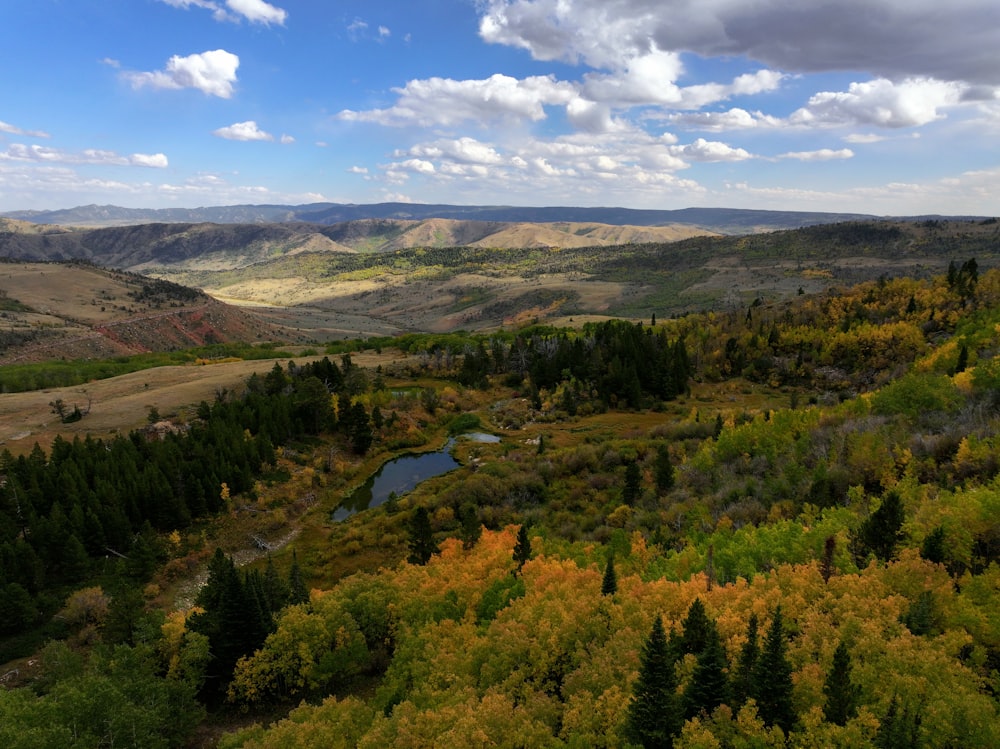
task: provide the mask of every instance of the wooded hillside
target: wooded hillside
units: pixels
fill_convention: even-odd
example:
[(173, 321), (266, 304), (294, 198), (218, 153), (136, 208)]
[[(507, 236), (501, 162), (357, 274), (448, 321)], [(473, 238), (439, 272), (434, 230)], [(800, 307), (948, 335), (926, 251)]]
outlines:
[[(0, 699), (0, 736), (19, 746), (92, 746), (128, 727), (89, 707), (88, 695), (99, 688), (151, 746), (181, 746), (193, 729), (204, 747), (232, 719), (256, 722), (220, 739), (219, 747), (627, 746), (992, 747), (1000, 743), (1000, 364), (1000, 274), (965, 256), (929, 279), (887, 277), (838, 290), (670, 319), (598, 321), (570, 328), (536, 325), (482, 334), (414, 334), (331, 345), (326, 361), (266, 367), (240, 391), (203, 405), (186, 429), (155, 444), (137, 435), (110, 444), (64, 443), (21, 460), (4, 455), (0, 523), (7, 654), (23, 654), (25, 632), (43, 624), (66, 644), (51, 644)], [(448, 433), (472, 429), (497, 433), (499, 443), (456, 443), (460, 467), (338, 523), (330, 514), (379, 464), (405, 451), (436, 449)], [(99, 457), (108, 450), (179, 456), (136, 473), (142, 483), (119, 501), (103, 493)], [(233, 562), (248, 534), (265, 541), (289, 533), (295, 539), (248, 567)], [(351, 354), (362, 348), (392, 353), (376, 371), (354, 365)], [(208, 577), (192, 596), (170, 594), (199, 569)], [(179, 718), (166, 733), (155, 718), (169, 702)], [(101, 559), (101, 540), (129, 558)], [(208, 438), (226, 450), (199, 447)]]

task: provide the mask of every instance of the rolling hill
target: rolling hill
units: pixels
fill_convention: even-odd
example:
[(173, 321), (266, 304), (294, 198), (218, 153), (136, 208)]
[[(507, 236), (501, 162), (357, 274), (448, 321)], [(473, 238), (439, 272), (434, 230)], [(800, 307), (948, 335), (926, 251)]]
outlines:
[(57, 359), (100, 359), (156, 351), (165, 351), (226, 342), (249, 342), (291, 338), (290, 333), (248, 312), (218, 301), (200, 291), (130, 273), (102, 269), (85, 264), (35, 263), (0, 263), (0, 366)]
[(690, 208), (671, 210), (646, 210), (615, 207), (560, 207), (470, 206), (389, 202), (376, 204), (345, 204), (323, 203), (300, 205), (246, 205), (205, 207), (193, 209), (132, 209), (109, 205), (90, 205), (67, 209), (40, 211), (13, 211), (0, 214), (0, 218), (18, 219), (35, 223), (77, 226), (117, 226), (150, 223), (295, 223), (302, 222), (329, 225), (367, 219), (384, 219), (417, 221), (435, 218), (468, 221), (514, 223), (580, 223), (595, 222), (616, 225), (654, 226), (674, 223), (693, 225), (708, 231), (722, 233), (744, 233), (801, 227), (816, 224), (876, 218), (870, 215), (841, 213), (711, 208)]

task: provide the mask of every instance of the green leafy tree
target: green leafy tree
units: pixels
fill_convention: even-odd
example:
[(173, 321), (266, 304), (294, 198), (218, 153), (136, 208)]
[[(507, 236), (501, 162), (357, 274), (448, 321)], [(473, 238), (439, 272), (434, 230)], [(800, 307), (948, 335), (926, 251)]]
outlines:
[(682, 714), (676, 691), (677, 685), (673, 658), (668, 647), (661, 619), (656, 616), (640, 657), (640, 668), (638, 677), (633, 687), (633, 696), (629, 704), (625, 724), (625, 736), (627, 740), (648, 749), (670, 749), (682, 725)]
[(408, 561), (412, 564), (423, 565), (427, 563), (433, 555), (439, 553), (439, 549), (434, 539), (429, 514), (425, 507), (421, 506), (416, 508), (410, 520), (408, 528), (409, 539), (408, 543), (410, 551)]
[(851, 680), (851, 660), (849, 652), (845, 643), (841, 641), (834, 653), (832, 664), (824, 684), (823, 691), (825, 697), (824, 712), (827, 721), (843, 726), (856, 715), (859, 698), (859, 689)]

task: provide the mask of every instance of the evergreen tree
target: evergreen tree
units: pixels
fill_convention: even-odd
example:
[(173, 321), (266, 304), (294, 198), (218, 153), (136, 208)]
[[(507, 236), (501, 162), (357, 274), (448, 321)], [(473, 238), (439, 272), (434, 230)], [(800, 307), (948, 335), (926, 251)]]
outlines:
[(609, 553), (607, 564), (603, 576), (601, 592), (603, 596), (613, 596), (617, 591), (617, 577), (614, 564), (614, 555)]
[(633, 460), (627, 463), (625, 469), (624, 483), (622, 490), (622, 501), (627, 505), (633, 505), (639, 498), (641, 491), (641, 472), (637, 462)]
[(922, 743), (919, 736), (919, 732), (921, 720), (919, 714), (915, 711), (911, 712), (908, 706), (900, 707), (898, 698), (894, 695), (884, 717), (874, 738), (874, 744), (877, 749), (919, 749)]
[(299, 565), (296, 552), (293, 549), (293, 556), (288, 579), (288, 605), (295, 605), (309, 602), (309, 590), (305, 583), (303, 574)]
[(279, 575), (270, 554), (267, 559), (267, 563), (262, 578), (262, 587), (267, 606), (271, 613), (276, 613), (287, 604), (289, 595), (289, 586)]
[(374, 437), (370, 418), (363, 404), (358, 400), (351, 405), (349, 416), (349, 435), (352, 445), (352, 450), (359, 455), (364, 455), (371, 446)]
[(758, 629), (759, 624), (756, 614), (751, 614), (748, 622), (746, 639), (742, 646), (738, 657), (732, 682), (733, 710), (738, 710), (749, 698), (756, 698), (754, 684), (756, 668), (760, 652)]
[(760, 718), (768, 725), (775, 725), (781, 728), (787, 735), (796, 719), (792, 703), (792, 669), (787, 657), (787, 643), (785, 637), (781, 610), (779, 605), (775, 611), (771, 625), (767, 632), (754, 674), (754, 691), (753, 695), (756, 699)]
[(832, 665), (824, 684), (823, 691), (825, 697), (824, 714), (827, 721), (843, 726), (857, 713), (857, 705), (859, 696), (858, 689), (851, 681), (851, 661), (849, 652), (845, 643), (841, 641), (834, 654)]
[(943, 526), (938, 526), (926, 536), (920, 550), (920, 556), (929, 561), (938, 564), (943, 564), (945, 560), (945, 532)]
[(716, 707), (729, 701), (730, 696), (729, 683), (727, 678), (728, 660), (716, 627), (713, 622), (709, 627), (704, 647), (698, 655), (696, 666), (684, 695), (684, 713), (686, 718), (691, 718), (703, 713), (710, 715)]
[(516, 571), (520, 572), (525, 562), (531, 559), (532, 552), (530, 540), (527, 531), (527, 526), (522, 524), (519, 530), (513, 552), (513, 559), (516, 564)]
[(674, 670), (674, 660), (670, 654), (660, 617), (656, 616), (649, 636), (641, 652), (639, 676), (633, 687), (633, 696), (629, 705), (625, 725), (626, 739), (647, 749), (670, 749), (673, 745), (673, 740), (681, 728), (682, 717), (676, 693), (677, 682)]
[(834, 570), (834, 556), (836, 548), (836, 537), (832, 535), (826, 538), (824, 544), (824, 551), (820, 566), (821, 575), (825, 583), (828, 583), (830, 578), (833, 574)]
[(870, 551), (880, 560), (887, 561), (892, 558), (897, 544), (902, 538), (902, 527), (904, 520), (904, 508), (899, 493), (893, 490), (886, 493), (878, 509), (869, 516), (862, 524), (859, 530), (858, 535), (862, 556)]
[(957, 359), (955, 369), (955, 373), (963, 372), (968, 367), (969, 355), (967, 344), (963, 342), (960, 348)]
[(690, 606), (684, 621), (682, 622), (683, 634), (681, 645), (683, 653), (700, 654), (704, 649), (708, 641), (709, 631), (714, 626), (708, 617), (703, 603), (699, 597), (694, 600)]
[(459, 510), (458, 514), (460, 521), (460, 536), (463, 543), (463, 548), (467, 550), (473, 548), (479, 540), (482, 534), (482, 525), (480, 521), (476, 506), (471, 503), (465, 503)]
[(658, 445), (654, 465), (654, 478), (658, 494), (662, 495), (672, 489), (675, 483), (675, 470), (666, 445)]
[(425, 507), (421, 506), (416, 508), (410, 520), (408, 528), (410, 554), (407, 560), (412, 564), (423, 565), (427, 563), (433, 555), (440, 552), (434, 540), (429, 514)]

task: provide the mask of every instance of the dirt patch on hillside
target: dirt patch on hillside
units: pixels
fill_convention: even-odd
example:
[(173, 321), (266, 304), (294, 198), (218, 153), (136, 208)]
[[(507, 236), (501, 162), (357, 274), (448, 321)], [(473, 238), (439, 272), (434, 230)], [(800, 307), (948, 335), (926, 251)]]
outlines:
[[(8, 449), (14, 454), (28, 453), (36, 442), (47, 451), (57, 433), (69, 440), (90, 434), (97, 438), (107, 438), (146, 426), (151, 408), (155, 408), (162, 418), (190, 419), (201, 400), (211, 402), (221, 390), (240, 390), (246, 379), (254, 372), (265, 374), (278, 362), (285, 366), (288, 360), (257, 360), (198, 365), (159, 367), (78, 386), (23, 393), (0, 394), (0, 450)], [(71, 409), (75, 405), (91, 411), (80, 421), (69, 424), (61, 423), (48, 404), (60, 398)], [(392, 356), (366, 352), (351, 356), (355, 364), (372, 367), (392, 360)], [(299, 364), (320, 357), (295, 358)]]

